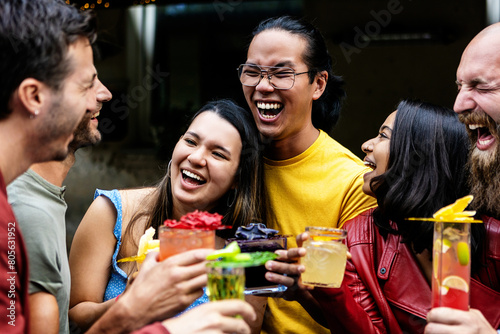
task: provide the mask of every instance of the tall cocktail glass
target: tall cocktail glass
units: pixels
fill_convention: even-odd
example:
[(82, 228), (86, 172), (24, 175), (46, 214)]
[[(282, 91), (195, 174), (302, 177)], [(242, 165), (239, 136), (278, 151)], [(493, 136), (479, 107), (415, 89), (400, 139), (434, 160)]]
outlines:
[(432, 307), (448, 307), (463, 310), (469, 310), (470, 261), (470, 223), (436, 221), (434, 225), (432, 291)]
[(307, 251), (305, 257), (301, 258), (301, 262), (305, 267), (305, 272), (301, 274), (302, 284), (320, 287), (339, 288), (343, 279), (347, 259), (346, 252), (347, 248), (343, 241), (347, 235), (347, 231), (342, 229), (319, 227), (306, 227), (306, 232), (310, 234), (310, 238), (304, 242), (303, 246)]

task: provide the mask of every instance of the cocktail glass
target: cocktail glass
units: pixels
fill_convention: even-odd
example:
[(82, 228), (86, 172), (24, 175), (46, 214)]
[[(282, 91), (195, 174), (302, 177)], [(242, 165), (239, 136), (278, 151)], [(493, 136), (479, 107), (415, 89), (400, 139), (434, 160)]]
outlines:
[(212, 261), (207, 263), (207, 273), (208, 277), (207, 288), (207, 294), (210, 301), (214, 301), (226, 299), (240, 299), (244, 300), (245, 278), (245, 273), (244, 268), (234, 263), (229, 263), (221, 261)]
[(347, 231), (342, 229), (319, 227), (314, 227), (308, 226), (305, 231), (309, 233), (310, 238), (304, 242), (303, 246), (307, 251), (305, 256), (301, 259), (301, 263), (305, 266), (305, 272), (301, 274), (302, 284), (307, 285), (321, 287), (336, 288), (340, 287), (344, 276), (345, 268), (347, 259), (346, 252), (347, 248), (343, 241), (347, 235)]
[(190, 229), (172, 228), (165, 226), (160, 226), (159, 229), (160, 251), (160, 261), (162, 261), (170, 256), (194, 249), (203, 248), (215, 248), (215, 230), (197, 229)]
[(432, 287), (432, 307), (448, 307), (463, 310), (469, 310), (470, 261), (470, 223), (436, 221), (434, 225), (433, 262)]
[[(245, 294), (255, 295), (276, 293), (286, 291), (286, 286), (277, 284), (269, 281), (265, 278), (265, 274), (268, 270), (264, 267), (265, 263), (259, 264), (261, 265), (246, 267), (245, 270), (246, 281), (245, 290)], [(242, 253), (267, 252), (273, 252), (280, 249), (287, 249), (287, 236), (274, 236), (267, 239), (242, 240), (240, 239), (228, 239), (225, 244), (236, 241), (241, 250)]]

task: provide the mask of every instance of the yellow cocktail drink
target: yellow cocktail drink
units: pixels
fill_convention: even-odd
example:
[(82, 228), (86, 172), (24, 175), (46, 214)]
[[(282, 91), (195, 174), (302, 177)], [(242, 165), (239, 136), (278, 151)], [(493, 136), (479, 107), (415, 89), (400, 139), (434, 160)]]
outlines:
[(317, 227), (306, 227), (306, 232), (310, 233), (310, 239), (306, 240), (303, 245), (307, 252), (304, 258), (301, 259), (301, 263), (305, 266), (306, 270), (301, 276), (303, 284), (321, 287), (340, 287), (343, 280), (347, 258), (346, 254), (347, 248), (342, 242), (345, 238), (347, 234), (347, 230)]

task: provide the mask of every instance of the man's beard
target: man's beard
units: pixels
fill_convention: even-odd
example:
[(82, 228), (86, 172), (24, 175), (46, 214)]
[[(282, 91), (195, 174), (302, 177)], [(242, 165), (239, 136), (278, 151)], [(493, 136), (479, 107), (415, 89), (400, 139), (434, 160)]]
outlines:
[(483, 120), (478, 122), (470, 120), (465, 122), (465, 118), (473, 116), (467, 115), (459, 118), (466, 124), (471, 124), (478, 123), (487, 126), (490, 132), (495, 138), (495, 148), (491, 151), (481, 151), (476, 147), (477, 137), (476, 132), (469, 131), (471, 141), (471, 145), (469, 153), (468, 167), (470, 172), (468, 181), (471, 194), (475, 197), (470, 207), (479, 213), (488, 215), (496, 218), (500, 218), (500, 151), (499, 147), (500, 143), (500, 125), (495, 123), (492, 118), (484, 114), (479, 117)]
[(74, 133), (74, 137), (72, 141), (71, 141), (69, 145), (69, 149), (74, 152), (81, 148), (98, 144), (101, 140), (101, 135), (99, 131), (91, 129), (90, 120), (90, 116), (85, 115), (77, 127)]

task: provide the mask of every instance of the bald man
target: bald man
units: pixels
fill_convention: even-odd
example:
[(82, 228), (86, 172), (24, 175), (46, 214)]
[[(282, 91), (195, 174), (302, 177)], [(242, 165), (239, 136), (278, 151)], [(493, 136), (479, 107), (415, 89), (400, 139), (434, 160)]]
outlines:
[[(454, 107), (461, 121), (466, 125), (471, 141), (470, 158), (469, 162), (471, 170), (469, 183), (471, 187), (471, 193), (474, 197), (471, 207), (481, 215), (486, 232), (484, 239), (484, 253), (481, 259), (481, 264), (488, 271), (488, 277), (483, 277), (482, 282), (492, 298), (491, 310), (490, 314), (482, 314), (479, 310), (472, 309), (468, 312), (446, 308), (434, 308), (427, 315), (428, 324), (425, 329), (425, 333), (487, 333), (496, 334), (499, 328), (500, 292), (500, 135), (500, 22), (486, 28), (477, 35), (469, 44), (463, 54), (457, 72), (457, 85), (459, 90)], [(483, 303), (490, 304), (489, 300)]]

